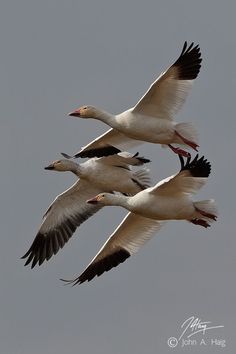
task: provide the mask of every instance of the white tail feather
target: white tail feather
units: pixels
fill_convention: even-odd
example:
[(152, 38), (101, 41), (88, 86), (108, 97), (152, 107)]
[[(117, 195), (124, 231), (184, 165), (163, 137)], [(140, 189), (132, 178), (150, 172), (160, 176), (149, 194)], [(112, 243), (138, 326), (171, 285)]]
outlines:
[[(209, 199), (211, 200), (204, 200), (196, 202), (194, 202), (194, 206), (198, 209), (202, 211), (213, 215), (217, 217), (218, 215), (218, 211), (216, 203), (214, 199)], [(205, 216), (202, 215), (201, 218), (202, 219), (206, 220), (210, 222), (213, 222), (214, 220)]]
[[(175, 130), (182, 136), (186, 139), (194, 143), (198, 144), (198, 134), (197, 130), (193, 124), (191, 123), (179, 123), (175, 125)], [(182, 140), (178, 137), (176, 137), (176, 141), (175, 142), (179, 144), (184, 144)]]
[(141, 184), (147, 188), (151, 186), (150, 170), (146, 168), (144, 168), (134, 172), (134, 175), (135, 177), (140, 183)]

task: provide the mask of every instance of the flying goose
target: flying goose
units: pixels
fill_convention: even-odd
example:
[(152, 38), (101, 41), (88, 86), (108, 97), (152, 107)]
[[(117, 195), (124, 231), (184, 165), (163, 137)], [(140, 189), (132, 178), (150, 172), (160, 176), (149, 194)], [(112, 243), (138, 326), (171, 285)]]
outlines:
[(194, 46), (194, 42), (187, 48), (187, 42), (185, 42), (181, 53), (178, 59), (152, 83), (148, 90), (135, 106), (120, 114), (114, 115), (94, 107), (86, 105), (79, 108), (68, 114), (70, 116), (82, 118), (93, 118), (101, 121), (108, 125), (112, 128), (81, 149), (74, 157), (84, 157), (103, 156), (117, 153), (117, 149), (125, 150), (144, 142), (160, 144), (167, 146), (176, 153), (185, 156), (189, 156), (189, 153), (179, 147), (175, 147), (171, 144), (178, 144), (190, 147), (197, 151), (198, 146), (196, 130), (191, 123), (178, 123), (174, 122), (174, 116), (181, 108), (185, 101), (194, 81), (198, 75), (201, 65), (201, 53), (198, 45)]
[(74, 279), (65, 281), (74, 285), (88, 281), (98, 276), (123, 262), (129, 257), (138, 251), (145, 242), (152, 238), (154, 234), (158, 231), (166, 220), (186, 220), (192, 223), (206, 228), (210, 226), (210, 222), (215, 221), (217, 217), (217, 212), (214, 200), (205, 200), (194, 202), (190, 196), (204, 185), (211, 170), (211, 165), (203, 156), (198, 159), (198, 155), (191, 161), (190, 156), (184, 164), (184, 159), (180, 155), (181, 167), (180, 172), (159, 182), (153, 187), (144, 190), (131, 197), (116, 194), (102, 193), (87, 201), (90, 204), (103, 206), (108, 205), (117, 206), (121, 206), (129, 210), (128, 214), (102, 247), (98, 253), (80, 276)]
[(132, 155), (126, 152), (115, 155), (99, 158), (93, 158), (79, 165), (73, 161), (64, 159), (55, 161), (44, 169), (48, 170), (61, 171), (59, 172), (69, 171), (73, 172), (79, 179), (68, 189), (61, 194), (57, 196), (44, 215), (42, 223), (36, 236), (30, 248), (22, 258), (27, 258), (25, 265), (31, 264), (31, 268), (34, 268), (36, 264), (41, 265), (46, 259), (47, 261), (60, 250), (71, 237), (76, 229), (80, 225), (101, 208), (101, 206), (86, 203), (86, 200), (103, 191), (118, 191), (130, 195), (134, 194), (146, 188), (150, 185), (150, 177), (147, 169), (139, 169), (135, 171), (130, 168), (130, 165), (138, 166), (150, 161), (137, 155), (139, 154)]

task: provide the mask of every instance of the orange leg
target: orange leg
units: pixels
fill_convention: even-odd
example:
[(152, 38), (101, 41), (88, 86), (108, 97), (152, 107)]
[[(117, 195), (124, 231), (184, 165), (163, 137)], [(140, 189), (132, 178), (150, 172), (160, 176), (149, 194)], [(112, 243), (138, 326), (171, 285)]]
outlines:
[(201, 214), (201, 215), (213, 220), (216, 221), (217, 217), (216, 215), (209, 213), (195, 207), (195, 210)]
[(173, 152), (177, 154), (185, 157), (189, 157), (191, 156), (190, 153), (178, 147), (174, 147), (170, 144), (168, 144), (168, 145)]
[(196, 149), (200, 146), (199, 145), (185, 138), (180, 134), (176, 131), (175, 132), (175, 133), (184, 143), (192, 148), (196, 151), (199, 151)]
[(191, 220), (190, 221), (190, 222), (196, 225), (199, 225), (206, 228), (211, 226), (210, 225), (207, 221), (206, 221), (202, 219), (193, 219)]

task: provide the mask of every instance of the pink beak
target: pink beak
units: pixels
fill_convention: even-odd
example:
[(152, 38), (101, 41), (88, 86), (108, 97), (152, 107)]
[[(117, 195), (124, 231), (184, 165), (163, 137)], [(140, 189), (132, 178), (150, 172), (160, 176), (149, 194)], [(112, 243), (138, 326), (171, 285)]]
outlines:
[(87, 203), (92, 204), (97, 204), (98, 202), (97, 196), (95, 197), (90, 199), (86, 201)]
[(80, 117), (80, 110), (78, 110), (80, 109), (76, 110), (72, 112), (68, 113), (68, 116)]

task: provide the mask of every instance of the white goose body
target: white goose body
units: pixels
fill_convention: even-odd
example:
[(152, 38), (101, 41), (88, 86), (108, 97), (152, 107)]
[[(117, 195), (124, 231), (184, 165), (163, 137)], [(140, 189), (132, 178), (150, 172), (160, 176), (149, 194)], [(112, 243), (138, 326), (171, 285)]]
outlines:
[(128, 110), (116, 116), (113, 116), (113, 119), (109, 120), (109, 124), (107, 124), (124, 134), (128, 137), (132, 139), (153, 143), (162, 144), (169, 144), (175, 142), (180, 142), (180, 139), (174, 138), (175, 132), (175, 127), (176, 123), (172, 121), (150, 117), (140, 114), (135, 114), (132, 110)]
[(129, 212), (121, 223), (108, 239), (81, 275), (71, 280), (66, 281), (75, 285), (76, 284), (91, 280), (121, 263), (134, 254), (161, 228), (165, 220), (186, 220), (196, 225), (202, 226), (206, 228), (209, 227), (211, 222), (217, 220), (217, 210), (214, 200), (193, 201), (191, 195), (201, 188), (205, 183), (210, 173), (211, 169), (210, 163), (202, 156), (199, 160), (197, 155), (191, 162), (189, 157), (184, 165), (184, 159), (180, 156), (181, 166), (180, 172), (158, 183), (153, 187), (144, 190), (131, 197), (116, 194), (102, 193), (89, 200), (88, 203), (94, 205), (104, 205), (120, 206), (126, 208)]
[(133, 147), (143, 142), (148, 142), (157, 144), (168, 145), (174, 152), (186, 156), (190, 156), (187, 152), (170, 144), (175, 143), (197, 150), (197, 132), (191, 123), (178, 123), (174, 122), (174, 116), (181, 108), (185, 101), (194, 81), (198, 75), (201, 65), (201, 54), (198, 46), (193, 47), (193, 42), (187, 49), (187, 43), (185, 42), (183, 49), (178, 59), (163, 73), (155, 80), (148, 90), (135, 106), (117, 115), (113, 115), (100, 109), (90, 106), (83, 106), (68, 115), (83, 118), (93, 118), (101, 121), (113, 128), (108, 131), (81, 149), (74, 157), (83, 157), (102, 156), (114, 153), (110, 146), (123, 150)]
[(193, 214), (195, 210), (193, 203), (190, 197), (186, 195), (181, 198), (177, 199), (173, 197), (158, 196), (158, 197), (151, 193), (152, 189), (139, 192), (137, 197), (123, 198), (122, 205), (124, 207), (130, 211), (148, 218), (159, 220), (188, 220), (193, 218)]
[(37, 263), (40, 265), (46, 260), (48, 260), (61, 249), (71, 237), (76, 229), (80, 225), (99, 210), (101, 206), (90, 205), (85, 202), (97, 193), (104, 191), (110, 192), (115, 191), (131, 195), (140, 191), (150, 185), (150, 180), (148, 170), (143, 169), (135, 171), (130, 168), (130, 165), (138, 166), (150, 161), (144, 158), (124, 152), (116, 155), (99, 158), (93, 158), (81, 164), (78, 164), (70, 160), (57, 160), (44, 169), (59, 171), (72, 171), (79, 179), (68, 189), (61, 194), (57, 196), (44, 215), (43, 221), (35, 238), (31, 246), (27, 252), (22, 258), (27, 258), (26, 265), (32, 262), (31, 267), (33, 268)]
[[(198, 160), (198, 154), (191, 162), (189, 158), (184, 166), (184, 159), (180, 156), (181, 163), (181, 168), (180, 172), (159, 182), (154, 186), (141, 191), (132, 196), (119, 195), (115, 194), (109, 194), (99, 195), (87, 202), (100, 205), (105, 205), (120, 206), (125, 208), (131, 212), (147, 218), (158, 220), (186, 220), (191, 221), (197, 219), (205, 220), (204, 217), (205, 208), (201, 209), (198, 205), (202, 203), (209, 204), (209, 208), (211, 208), (213, 203), (205, 201), (196, 202), (192, 200), (192, 195), (205, 184), (211, 170), (210, 163), (202, 157)], [(208, 222), (204, 226), (209, 227)]]
[(120, 191), (123, 193), (129, 194), (137, 193), (141, 189), (133, 182), (132, 178), (134, 178), (133, 171), (127, 167), (120, 167), (118, 163), (113, 165), (105, 165), (102, 159), (106, 159), (110, 157), (106, 157), (102, 158), (93, 158), (81, 164), (80, 163), (81, 169), (79, 175), (80, 179), (88, 181), (91, 185), (95, 185), (102, 191), (111, 191), (115, 190)]

